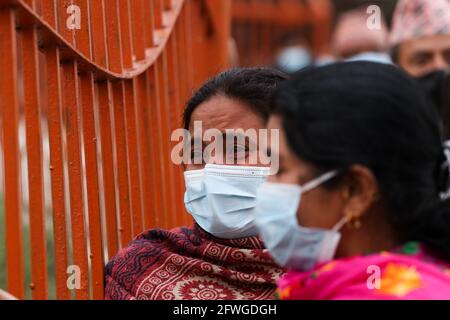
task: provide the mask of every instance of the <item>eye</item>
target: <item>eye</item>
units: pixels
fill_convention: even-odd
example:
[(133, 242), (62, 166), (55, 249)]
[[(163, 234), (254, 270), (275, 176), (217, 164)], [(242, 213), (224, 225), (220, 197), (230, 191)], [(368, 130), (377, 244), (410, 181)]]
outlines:
[(448, 51), (447, 49), (444, 53), (444, 59), (446, 60), (447, 64), (449, 64), (450, 66), (450, 48)]
[(235, 160), (244, 159), (248, 154), (249, 149), (245, 146), (235, 145), (230, 152), (232, 152)]
[(419, 54), (412, 59), (412, 63), (416, 65), (421, 66), (426, 65), (432, 59), (432, 55), (428, 54)]

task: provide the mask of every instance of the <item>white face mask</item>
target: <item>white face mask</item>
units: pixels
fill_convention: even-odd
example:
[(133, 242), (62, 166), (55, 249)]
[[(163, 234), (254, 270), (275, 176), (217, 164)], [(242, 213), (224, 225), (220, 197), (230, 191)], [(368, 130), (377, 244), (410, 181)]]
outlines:
[(257, 197), (256, 216), (256, 221), (265, 245), (276, 262), (281, 266), (303, 271), (311, 270), (315, 265), (333, 260), (341, 237), (339, 230), (347, 223), (347, 218), (343, 218), (332, 230), (316, 229), (299, 226), (297, 219), (297, 211), (300, 205), (301, 197), (302, 194), (315, 188), (327, 181), (336, 176), (337, 171), (327, 173), (308, 183), (302, 186), (272, 183), (264, 183), (258, 191)]
[(216, 165), (206, 164), (205, 169), (185, 172), (186, 191), (185, 196), (185, 205), (187, 210), (194, 218), (197, 223), (207, 232), (217, 237), (225, 239), (234, 239), (252, 236), (259, 234), (255, 224), (255, 214), (254, 210), (256, 203), (256, 198), (257, 190), (270, 173), (270, 168), (237, 166)]

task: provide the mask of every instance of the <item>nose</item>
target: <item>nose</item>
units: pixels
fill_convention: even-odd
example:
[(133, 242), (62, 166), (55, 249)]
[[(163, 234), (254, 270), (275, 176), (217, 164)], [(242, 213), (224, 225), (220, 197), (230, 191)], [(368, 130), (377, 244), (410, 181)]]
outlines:
[(436, 54), (433, 60), (433, 70), (441, 70), (446, 71), (450, 69), (449, 62), (450, 64), (450, 61), (447, 61), (444, 56), (443, 53), (439, 53), (437, 54)]

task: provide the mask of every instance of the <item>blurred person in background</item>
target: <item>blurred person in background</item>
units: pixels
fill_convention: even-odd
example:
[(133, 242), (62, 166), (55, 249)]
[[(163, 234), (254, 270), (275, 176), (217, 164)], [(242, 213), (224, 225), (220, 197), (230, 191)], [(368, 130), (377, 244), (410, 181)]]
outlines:
[[(258, 300), (273, 299), (277, 280), (284, 272), (272, 259), (265, 249), (254, 222), (254, 210), (257, 188), (266, 178), (271, 169), (261, 164), (240, 165), (238, 160), (247, 160), (256, 152), (248, 140), (234, 139), (232, 148), (217, 152), (212, 159), (205, 159), (203, 155), (212, 142), (206, 135), (206, 131), (214, 129), (225, 135), (230, 129), (255, 130), (266, 129), (270, 111), (270, 100), (277, 87), (287, 78), (285, 74), (269, 68), (237, 68), (222, 73), (212, 78), (196, 91), (187, 104), (184, 113), (184, 128), (192, 138), (188, 154), (192, 163), (184, 163), (186, 190), (184, 198), (186, 209), (195, 221), (194, 226), (167, 230), (151, 229), (138, 236), (130, 245), (119, 252), (106, 266), (106, 299), (117, 300), (139, 299), (148, 300)], [(228, 155), (228, 151), (233, 151), (237, 165), (223, 165), (220, 158)], [(202, 130), (195, 129), (200, 121)]]
[(443, 140), (448, 140), (450, 136), (449, 124), (450, 108), (448, 96), (450, 63), (450, 0), (399, 0), (393, 18), (390, 39), (391, 52), (393, 61), (418, 81), (428, 97), (429, 105), (433, 106), (438, 113)]
[(312, 68), (298, 73), (280, 87), (274, 99), (274, 112), (269, 121), (269, 129), (280, 129), (280, 170), (259, 188), (257, 196), (256, 221), (267, 249), (280, 265), (291, 270), (279, 282), (280, 299), (313, 299), (324, 300), (347, 299), (380, 299), (384, 300), (423, 299), (450, 299), (450, 245), (449, 158), (442, 145), (434, 113), (415, 81), (402, 71), (391, 65), (368, 62), (345, 62), (318, 68)]
[(381, 16), (379, 28), (369, 28), (368, 23), (369, 16), (365, 7), (355, 9), (344, 13), (338, 18), (335, 30), (332, 39), (332, 50), (335, 57), (339, 60), (344, 60), (355, 61), (362, 60), (383, 63), (392, 63), (389, 53), (388, 40), (388, 29), (383, 18)]
[(282, 41), (284, 45), (276, 54), (274, 63), (274, 67), (288, 74), (292, 74), (303, 69), (308, 67), (314, 64), (314, 57), (309, 44), (301, 32), (297, 34), (288, 34), (284, 36)]
[(279, 53), (276, 58), (275, 65), (276, 68), (288, 74), (292, 74), (305, 68), (310, 66), (313, 62), (313, 57), (310, 51), (306, 46), (300, 45), (284, 47)]
[(419, 78), (436, 71), (443, 71), (448, 72), (450, 67), (450, 0), (400, 0), (394, 14), (392, 28), (390, 36), (390, 45), (394, 62), (415, 78)]

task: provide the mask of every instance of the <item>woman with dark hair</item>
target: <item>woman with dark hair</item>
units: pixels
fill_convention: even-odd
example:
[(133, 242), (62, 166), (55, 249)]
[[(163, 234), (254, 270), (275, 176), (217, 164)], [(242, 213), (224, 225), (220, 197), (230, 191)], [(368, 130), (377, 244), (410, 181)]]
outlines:
[[(196, 92), (187, 104), (184, 115), (184, 127), (194, 142), (194, 147), (187, 152), (193, 157), (185, 165), (186, 194), (185, 199), (186, 208), (196, 222), (193, 228), (179, 228), (170, 231), (160, 230), (150, 230), (140, 235), (108, 264), (106, 270), (106, 299), (123, 299), (232, 300), (236, 299), (243, 300), (270, 299), (274, 297), (276, 282), (282, 272), (264, 248), (254, 222), (254, 210), (257, 188), (265, 179), (270, 169), (261, 164), (234, 160), (247, 160), (257, 151), (246, 144), (247, 140), (232, 140), (233, 164), (223, 165), (219, 158), (228, 155), (217, 151), (210, 160), (202, 156), (213, 141), (205, 139), (201, 131), (214, 130), (223, 136), (231, 129), (254, 130), (265, 129), (269, 118), (271, 97), (280, 83), (287, 78), (276, 70), (261, 68), (227, 70), (210, 80)], [(201, 123), (201, 130), (197, 133), (196, 123)]]
[(306, 70), (299, 73), (281, 86), (274, 98), (275, 112), (269, 121), (269, 128), (280, 129), (280, 171), (260, 187), (257, 196), (256, 219), (264, 243), (275, 260), (281, 265), (292, 270), (279, 282), (279, 296), (283, 299), (450, 299), (450, 204), (448, 200), (448, 187), (449, 169), (434, 111), (429, 107), (416, 82), (394, 66), (365, 62), (353, 62)]

